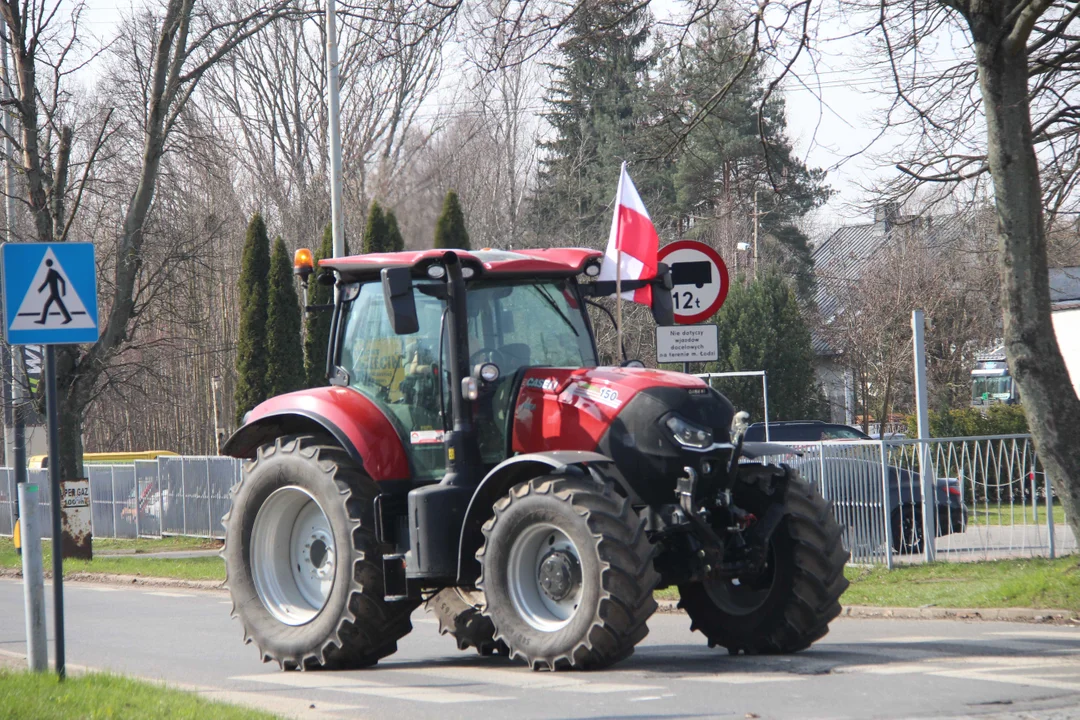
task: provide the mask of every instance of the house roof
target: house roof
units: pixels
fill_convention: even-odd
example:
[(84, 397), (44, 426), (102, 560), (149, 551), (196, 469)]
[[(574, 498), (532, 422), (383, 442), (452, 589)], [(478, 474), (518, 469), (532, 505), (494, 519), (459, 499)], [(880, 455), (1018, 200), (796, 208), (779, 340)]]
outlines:
[(1061, 268), (1050, 268), (1049, 273), (1050, 295), (1051, 303), (1055, 305), (1062, 304), (1072, 305), (1080, 302), (1080, 267), (1065, 267)]
[[(857, 283), (870, 266), (881, 249), (894, 240), (897, 232), (917, 229), (929, 248), (942, 248), (953, 244), (970, 230), (972, 217), (968, 212), (942, 216), (900, 217), (893, 221), (883, 221), (841, 227), (814, 249), (812, 254), (816, 281), (816, 304), (821, 317), (827, 326), (843, 310), (842, 301), (845, 289)], [(814, 352), (819, 355), (835, 355), (835, 351), (820, 333), (814, 333), (812, 340)]]

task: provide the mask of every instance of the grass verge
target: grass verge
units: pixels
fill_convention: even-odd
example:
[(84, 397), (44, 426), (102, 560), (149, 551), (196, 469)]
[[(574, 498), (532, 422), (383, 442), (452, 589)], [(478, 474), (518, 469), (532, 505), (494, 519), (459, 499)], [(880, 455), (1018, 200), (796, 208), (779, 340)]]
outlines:
[[(225, 580), (224, 562), (218, 557), (172, 558), (152, 558), (142, 557), (138, 554), (124, 555), (96, 555), (92, 561), (64, 560), (64, 575), (79, 572), (135, 575), (151, 577), (192, 580)], [(21, 568), (21, 558), (16, 552), (11, 538), (0, 538), (0, 568)], [(51, 542), (43, 541), (44, 565), (47, 572), (51, 570)], [(158, 547), (157, 551), (164, 549), (190, 549), (182, 547), (164, 548)], [(141, 540), (125, 542), (158, 542)], [(144, 548), (143, 552), (153, 552)]]
[(250, 709), (205, 700), (192, 693), (168, 688), (164, 686), (108, 674), (94, 673), (70, 677), (60, 684), (54, 674), (38, 674), (0, 669), (0, 685), (3, 689), (3, 716), (12, 720), (68, 720), (76, 718), (87, 720), (117, 720), (154, 718), (172, 720), (203, 720), (208, 717), (220, 720), (273, 720), (276, 716)]
[[(841, 600), (841, 604), (893, 607), (995, 608), (1016, 607), (1080, 611), (1080, 558), (1072, 556), (1053, 560), (1031, 559), (901, 566), (891, 571), (878, 567), (871, 568), (850, 566), (844, 570), (851, 584)], [(670, 600), (679, 599), (675, 587), (656, 592), (657, 598)]]

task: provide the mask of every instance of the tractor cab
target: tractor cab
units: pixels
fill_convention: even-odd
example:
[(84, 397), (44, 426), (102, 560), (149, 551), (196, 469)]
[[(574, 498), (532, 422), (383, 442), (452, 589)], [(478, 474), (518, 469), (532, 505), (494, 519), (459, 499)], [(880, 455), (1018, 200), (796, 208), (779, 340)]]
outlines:
[[(480, 465), (489, 469), (510, 455), (510, 424), (515, 396), (527, 369), (538, 367), (592, 368), (599, 364), (593, 334), (585, 308), (586, 296), (573, 273), (597, 258), (598, 253), (587, 251), (562, 251), (558, 260), (534, 259), (519, 253), (480, 251), (462, 259), (463, 276), (467, 274), (463, 349), (466, 402), (471, 402), (470, 419), (475, 429)], [(408, 453), (415, 480), (438, 480), (446, 472), (444, 442), (452, 427), (452, 405), (450, 331), (445, 277), (446, 267), (440, 256), (429, 252), (401, 269), (410, 272), (401, 294), (388, 300), (380, 277), (341, 260), (343, 281), (337, 322), (342, 328), (332, 352), (332, 381), (362, 393), (386, 413)], [(398, 333), (392, 313), (394, 304), (404, 307), (410, 332)], [(526, 263), (533, 271), (501, 269)]]

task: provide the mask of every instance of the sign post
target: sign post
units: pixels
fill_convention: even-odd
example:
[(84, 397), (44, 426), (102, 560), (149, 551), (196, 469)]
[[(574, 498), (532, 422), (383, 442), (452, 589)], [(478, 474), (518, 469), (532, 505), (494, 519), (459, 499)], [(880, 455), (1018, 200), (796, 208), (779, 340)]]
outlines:
[[(65, 499), (61, 483), (55, 345), (91, 343), (98, 339), (98, 318), (95, 253), (93, 243), (5, 243), (0, 248), (2, 267), (5, 337), (10, 345), (40, 344), (45, 346), (45, 374), (48, 439), (48, 470), (51, 489), (55, 655), (56, 672), (61, 680), (66, 676), (65, 664), (62, 561), (65, 535), (62, 516)], [(39, 547), (23, 550), (40, 553)]]
[(675, 321), (679, 326), (657, 328), (657, 362), (683, 362), (683, 372), (689, 374), (691, 362), (705, 362), (718, 360), (716, 325), (697, 325), (694, 331), (680, 332), (680, 325), (695, 325), (709, 319), (722, 305), (729, 290), (729, 279), (726, 265), (716, 250), (704, 243), (691, 240), (678, 240), (659, 249), (658, 262), (665, 263), (670, 267), (673, 287), (672, 297)]

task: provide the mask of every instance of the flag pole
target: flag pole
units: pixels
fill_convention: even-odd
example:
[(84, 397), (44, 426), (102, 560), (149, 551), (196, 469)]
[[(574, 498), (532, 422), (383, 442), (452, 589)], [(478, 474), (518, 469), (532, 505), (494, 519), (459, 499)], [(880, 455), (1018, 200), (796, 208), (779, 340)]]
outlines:
[(616, 228), (616, 249), (617, 253), (616, 270), (616, 295), (617, 311), (616, 315), (617, 341), (617, 348), (620, 366), (625, 360), (623, 349), (623, 323), (622, 308), (623, 302), (621, 286), (622, 262), (621, 264), (622, 248), (621, 235), (618, 231), (619, 213), (619, 205), (621, 201), (623, 178), (626, 173), (626, 161), (621, 164), (621, 170), (617, 190), (615, 206)]

